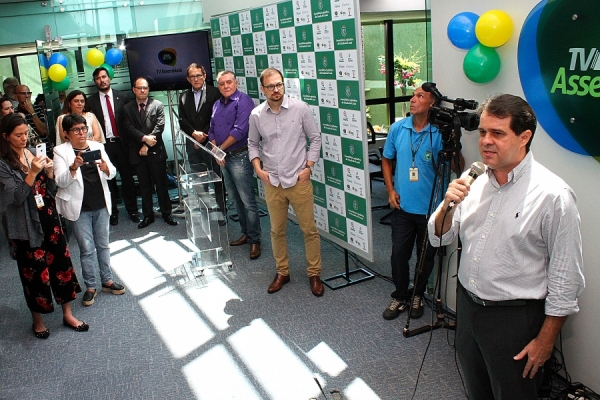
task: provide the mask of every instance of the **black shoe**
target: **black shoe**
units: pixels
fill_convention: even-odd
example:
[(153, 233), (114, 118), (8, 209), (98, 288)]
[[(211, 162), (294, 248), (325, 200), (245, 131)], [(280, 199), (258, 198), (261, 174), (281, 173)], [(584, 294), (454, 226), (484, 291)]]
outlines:
[(420, 318), (424, 313), (424, 307), (423, 303), (422, 296), (419, 296), (415, 295), (413, 301), (412, 306), (410, 312), (410, 317), (414, 319)]
[(36, 331), (34, 326), (32, 326), (32, 330), (33, 330), (35, 336), (40, 339), (46, 339), (50, 336), (50, 332), (49, 329), (46, 328), (45, 330), (40, 332)]
[(111, 292), (112, 294), (119, 295), (123, 294), (126, 292), (125, 287), (118, 283), (113, 281), (114, 282), (110, 285), (102, 284), (102, 291), (105, 292)]
[(140, 222), (139, 215), (136, 213), (130, 213), (129, 216), (130, 220), (135, 223), (139, 223)]
[(163, 216), (163, 220), (169, 225), (174, 226), (178, 225), (178, 222), (173, 219), (171, 215), (168, 216), (164, 217)]
[(75, 326), (77, 327), (70, 325), (63, 317), (63, 325), (66, 327), (68, 327), (78, 332), (85, 332), (89, 330), (89, 325), (82, 321), (82, 322), (79, 326)]
[(114, 226), (118, 224), (118, 214), (116, 213), (112, 213), (110, 217), (110, 225)]
[(85, 306), (91, 306), (94, 302), (96, 300), (94, 300), (97, 294), (96, 290), (92, 291), (90, 291), (86, 290), (83, 296), (82, 303)]
[(155, 221), (154, 217), (144, 217), (144, 218), (140, 224), (139, 222), (138, 228), (141, 229), (142, 229), (155, 222)]
[(385, 310), (383, 313), (383, 318), (387, 320), (391, 320), (397, 318), (403, 310), (404, 311), (408, 306), (408, 305), (405, 301), (401, 301), (393, 298), (389, 306)]

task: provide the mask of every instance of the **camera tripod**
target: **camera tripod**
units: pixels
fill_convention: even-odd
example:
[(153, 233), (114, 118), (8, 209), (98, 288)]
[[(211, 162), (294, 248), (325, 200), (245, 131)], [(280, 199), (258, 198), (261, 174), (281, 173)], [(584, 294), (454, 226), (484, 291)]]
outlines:
[[(429, 205), (429, 212), (426, 218), (427, 222), (437, 207), (436, 201), (439, 197), (441, 191), (445, 191), (449, 183), (452, 170), (449, 166), (454, 165), (456, 176), (460, 176), (461, 164), (460, 151), (461, 147), (460, 142), (460, 125), (454, 130), (455, 134), (452, 136), (448, 133), (442, 137), (451, 137), (453, 138), (444, 142), (444, 147), (438, 154), (438, 159), (437, 166), (434, 165), (436, 172), (431, 194)], [(403, 332), (403, 337), (409, 337), (441, 328), (455, 330), (456, 325), (455, 321), (446, 321), (441, 296), (443, 261), (446, 254), (446, 246), (441, 246), (438, 251), (438, 263), (436, 284), (434, 286), (436, 289), (434, 304), (437, 316), (437, 321), (414, 329), (409, 329), (411, 317), (410, 311), (408, 312), (407, 319)], [(425, 278), (421, 276), (424, 267), (425, 257), (428, 249), (431, 245), (427, 234), (423, 238), (423, 243), (416, 267), (413, 288), (417, 287), (418, 280)], [(411, 311), (415, 296), (414, 288), (409, 305)]]

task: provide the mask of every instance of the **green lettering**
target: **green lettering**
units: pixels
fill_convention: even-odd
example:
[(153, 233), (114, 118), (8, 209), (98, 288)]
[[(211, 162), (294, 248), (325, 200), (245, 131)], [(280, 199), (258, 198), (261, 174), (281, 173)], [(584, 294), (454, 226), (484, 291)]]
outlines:
[(589, 87), (589, 92), (592, 97), (600, 97), (600, 92), (597, 90), (600, 89), (600, 76), (595, 76), (591, 81)]
[(569, 95), (573, 95), (577, 93), (578, 87), (577, 83), (580, 77), (578, 76), (580, 75), (572, 75), (569, 79), (569, 84), (572, 89), (565, 92), (565, 94)]
[(553, 84), (551, 91), (551, 93), (554, 93), (556, 89), (561, 89), (562, 93), (564, 94), (566, 90), (566, 80), (565, 75), (566, 75), (564, 67), (560, 67), (558, 71)]
[(579, 80), (579, 84), (582, 89), (577, 92), (577, 95), (580, 96), (584, 96), (588, 94), (588, 81), (590, 81), (591, 77), (589, 76), (582, 76)]

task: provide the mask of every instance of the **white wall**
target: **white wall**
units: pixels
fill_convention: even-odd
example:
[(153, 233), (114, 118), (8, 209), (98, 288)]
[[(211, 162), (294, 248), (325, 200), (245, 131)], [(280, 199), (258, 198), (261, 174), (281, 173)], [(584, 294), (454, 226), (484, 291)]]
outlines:
[[(481, 0), (477, 1), (457, 0), (431, 0), (433, 71), (434, 80), (442, 93), (451, 98), (466, 98), (481, 101), (493, 94), (508, 93), (525, 97), (519, 81), (517, 62), (517, 49), (520, 30), (528, 14), (539, 1), (535, 0), (521, 0), (517, 2), (508, 2), (500, 0)], [(600, 247), (598, 241), (598, 233), (600, 225), (600, 214), (597, 209), (597, 199), (600, 192), (600, 163), (591, 157), (581, 156), (564, 149), (554, 142), (539, 125), (532, 143), (533, 154), (536, 159), (566, 181), (577, 193), (583, 241), (584, 271), (586, 287), (579, 301), (581, 312), (569, 318), (562, 332), (566, 364), (573, 380), (582, 382), (596, 392), (600, 392), (600, 368), (597, 361), (600, 357), (600, 333), (597, 328), (600, 324), (600, 315), (595, 309), (600, 303), (600, 271), (597, 267), (600, 263)], [(491, 9), (499, 9), (509, 13), (516, 29), (508, 43), (498, 49), (502, 64), (499, 76), (489, 84), (482, 85), (472, 83), (463, 75), (462, 61), (466, 52), (455, 48), (447, 38), (446, 29), (451, 18), (459, 12), (472, 11), (479, 15)], [(477, 132), (464, 133), (462, 142), (467, 165), (480, 159), (477, 148)]]
[[(519, 78), (517, 64), (517, 45), (521, 27), (525, 19), (539, 0), (522, 0), (518, 1), (486, 0), (473, 1), (463, 0), (431, 0), (433, 67), (434, 80), (443, 94), (451, 98), (459, 97), (481, 101), (493, 94), (510, 93), (524, 97)], [(557, 145), (539, 125), (532, 144), (532, 149), (537, 160), (564, 179), (576, 191), (581, 218), (586, 286), (579, 303), (582, 311), (569, 318), (562, 332), (566, 364), (573, 380), (581, 382), (600, 393), (600, 369), (597, 362), (600, 358), (600, 333), (596, 327), (600, 326), (600, 313), (596, 314), (594, 308), (600, 305), (600, 270), (595, 266), (600, 265), (600, 246), (596, 237), (600, 228), (600, 214), (596, 210), (596, 199), (600, 190), (600, 163), (592, 158), (575, 154)], [(500, 74), (494, 81), (485, 85), (472, 84), (463, 74), (462, 65), (465, 52), (454, 47), (447, 38), (446, 30), (449, 20), (459, 12), (470, 11), (479, 14), (492, 9), (501, 9), (510, 15), (516, 28), (510, 41), (498, 49), (502, 63)], [(212, 0), (203, 2), (203, 13), (207, 23), (213, 15), (274, 3), (268, 0), (253, 0), (222, 2)], [(477, 132), (464, 133), (462, 141), (467, 166), (479, 159), (477, 147)], [(371, 10), (374, 0), (361, 0), (361, 11)], [(410, 5), (407, 9), (413, 9), (415, 3), (424, 4), (423, 0), (403, 2), (395, 0), (396, 4)], [(454, 307), (454, 299), (450, 297), (449, 306)], [(448, 291), (450, 296), (454, 293), (454, 286)], [(384, 11), (378, 5), (376, 11)]]

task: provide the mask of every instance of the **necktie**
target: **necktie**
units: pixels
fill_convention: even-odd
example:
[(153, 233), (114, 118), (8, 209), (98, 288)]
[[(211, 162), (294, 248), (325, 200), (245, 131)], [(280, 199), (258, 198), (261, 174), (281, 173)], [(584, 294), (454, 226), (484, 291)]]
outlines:
[(109, 115), (110, 122), (113, 135), (115, 138), (119, 137), (119, 132), (118, 134), (117, 126), (114, 115), (113, 110), (110, 99), (109, 95), (105, 95), (106, 102), (108, 115)]
[(145, 115), (145, 103), (139, 103), (141, 118), (144, 119)]

